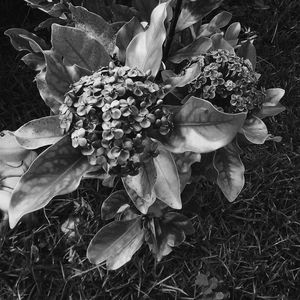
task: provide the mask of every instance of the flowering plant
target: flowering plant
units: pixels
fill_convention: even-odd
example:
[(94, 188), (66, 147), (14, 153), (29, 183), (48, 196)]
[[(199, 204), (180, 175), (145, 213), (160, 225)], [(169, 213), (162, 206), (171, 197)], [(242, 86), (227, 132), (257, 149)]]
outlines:
[[(176, 211), (182, 208), (181, 194), (187, 184), (198, 179), (199, 173), (217, 184), (230, 202), (236, 198), (244, 186), (244, 167), (241, 160), (239, 143), (247, 142), (261, 144), (270, 139), (279, 140), (269, 133), (262, 119), (282, 112), (284, 108), (279, 102), (285, 91), (279, 88), (266, 89), (259, 84), (260, 75), (255, 71), (256, 51), (252, 39), (239, 40), (241, 26), (238, 22), (230, 24), (231, 14), (223, 10), (207, 23), (202, 22), (207, 15), (221, 4), (221, 0), (150, 1), (142, 0), (129, 1), (129, 6), (117, 4), (104, 5), (104, 1), (59, 1), (27, 0), (29, 4), (48, 13), (52, 17), (41, 24), (38, 28), (51, 27), (51, 45), (36, 35), (21, 29), (10, 29), (6, 31), (15, 49), (29, 52), (21, 59), (30, 67), (38, 72), (35, 79), (41, 96), (51, 110), (50, 116), (32, 120), (13, 132), (5, 132), (1, 135), (0, 158), (2, 162), (24, 162), (27, 170), (12, 189), (8, 212), (10, 226), (14, 227), (23, 216), (46, 206), (53, 197), (75, 191), (83, 178), (97, 178), (105, 186), (116, 187), (115, 178), (121, 178), (123, 188), (112, 193), (102, 204), (101, 217), (105, 220), (115, 219), (99, 230), (90, 243), (86, 254), (90, 261), (97, 264), (105, 262), (108, 269), (116, 269), (127, 263), (145, 241), (158, 261), (184, 241), (186, 235), (194, 232), (189, 219)], [(32, 150), (44, 148), (36, 158)], [(31, 153), (30, 164), (25, 158)]]

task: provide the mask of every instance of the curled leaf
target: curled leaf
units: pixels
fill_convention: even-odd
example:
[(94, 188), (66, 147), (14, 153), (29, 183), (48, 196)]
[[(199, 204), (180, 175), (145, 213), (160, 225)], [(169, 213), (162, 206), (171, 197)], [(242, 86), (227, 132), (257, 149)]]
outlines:
[(252, 65), (254, 70), (255, 70), (256, 66), (256, 50), (252, 40), (247, 40), (246, 42), (241, 45), (241, 46), (237, 51), (237, 55), (245, 59), (249, 59)]
[(223, 38), (223, 34), (219, 33), (215, 33), (211, 38), (212, 42), (212, 49), (216, 50), (221, 49), (227, 50), (232, 53), (236, 53), (234, 52), (234, 48)]
[(164, 42), (166, 37), (166, 31), (165, 27), (164, 22), (167, 16), (167, 10), (169, 2), (158, 4), (152, 12), (151, 17), (150, 24), (146, 31), (142, 32), (135, 36), (128, 46), (126, 52), (126, 65), (130, 67), (136, 67), (141, 70), (147, 72), (145, 71), (151, 70), (152, 76), (155, 77), (160, 67), (163, 53), (162, 48)]

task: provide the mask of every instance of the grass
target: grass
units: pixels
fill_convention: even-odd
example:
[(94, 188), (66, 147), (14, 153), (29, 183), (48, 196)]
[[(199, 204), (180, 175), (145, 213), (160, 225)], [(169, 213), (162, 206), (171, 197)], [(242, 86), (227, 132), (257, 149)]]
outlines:
[[(96, 267), (90, 264), (84, 256), (89, 241), (93, 235), (103, 224), (99, 217), (101, 202), (109, 191), (99, 187), (94, 181), (84, 181), (80, 188), (66, 199), (58, 197), (49, 204), (46, 209), (30, 215), (14, 230), (4, 229), (0, 239), (0, 299), (198, 299), (202, 299), (200, 286), (196, 285), (195, 281), (199, 272), (216, 277), (219, 281), (217, 290), (230, 293), (230, 299), (300, 299), (300, 201), (299, 160), (300, 148), (299, 133), (300, 64), (299, 23), (300, 3), (296, 0), (272, 0), (247, 2), (235, 0), (225, 0), (223, 7), (233, 13), (235, 19), (259, 35), (255, 43), (258, 53), (258, 70), (262, 75), (262, 82), (267, 87), (282, 87), (287, 91), (282, 103), (287, 107), (287, 111), (266, 121), (271, 133), (284, 137), (281, 143), (270, 142), (260, 146), (250, 146), (244, 150), (243, 159), (247, 170), (245, 189), (235, 202), (229, 204), (215, 187), (204, 181), (197, 184), (193, 198), (184, 209), (184, 213), (191, 218), (197, 232), (157, 265), (146, 247), (142, 248), (126, 266), (117, 271), (107, 272), (103, 266)], [(0, 31), (1, 55), (0, 76), (1, 80), (0, 113), (1, 129), (15, 129), (28, 120), (47, 114), (48, 110), (41, 100), (33, 82), (34, 75), (20, 60), (20, 56), (10, 45), (7, 38), (2, 35), (3, 30), (13, 27), (22, 27), (31, 31), (45, 17), (41, 13), (29, 9), (20, 1), (3, 0), (0, 4), (1, 17)], [(61, 231), (60, 226), (69, 216), (79, 219), (74, 239), (70, 239)]]

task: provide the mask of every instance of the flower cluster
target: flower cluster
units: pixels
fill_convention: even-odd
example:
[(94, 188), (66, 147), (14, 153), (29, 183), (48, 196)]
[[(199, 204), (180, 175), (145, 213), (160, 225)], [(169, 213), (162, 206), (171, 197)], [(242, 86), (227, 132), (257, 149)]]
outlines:
[(70, 91), (66, 94), (64, 103), (60, 108), (60, 114), (61, 126), (66, 132), (70, 132), (73, 147), (80, 147), (82, 153), (88, 157), (90, 164), (99, 165), (108, 173), (123, 176), (137, 174), (140, 166), (140, 154), (144, 152), (146, 139), (150, 132), (155, 132), (165, 136), (172, 128), (171, 113), (162, 106), (163, 100), (167, 87), (163, 87), (151, 81), (150, 73), (145, 73), (129, 67), (118, 67), (111, 63), (109, 67), (101, 69), (90, 76), (85, 76), (71, 86)]
[(264, 94), (263, 90), (258, 88), (258, 75), (253, 69), (250, 61), (239, 57), (235, 54), (223, 49), (217, 49), (219, 50), (211, 51), (198, 57), (197, 60), (201, 68), (201, 72), (197, 78), (188, 86), (188, 92), (211, 102), (220, 109), (226, 111), (224, 112), (236, 113), (247, 111), (249, 114), (258, 111), (261, 107), (265, 95)]

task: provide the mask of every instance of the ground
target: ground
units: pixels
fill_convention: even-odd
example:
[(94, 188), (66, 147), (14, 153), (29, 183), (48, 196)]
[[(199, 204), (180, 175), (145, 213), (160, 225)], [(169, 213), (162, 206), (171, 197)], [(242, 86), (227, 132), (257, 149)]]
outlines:
[[(202, 299), (200, 276), (217, 279), (217, 291), (230, 295), (230, 299), (300, 299), (300, 200), (299, 162), (300, 146), (299, 118), (300, 80), (300, 25), (299, 21), (300, 5), (299, 0), (261, 0), (253, 1), (225, 0), (221, 7), (233, 13), (233, 21), (241, 21), (244, 31), (252, 30), (257, 36), (255, 44), (258, 52), (258, 70), (262, 75), (262, 81), (266, 88), (279, 87), (287, 90), (282, 103), (288, 108), (285, 112), (266, 121), (270, 132), (283, 138), (281, 143), (269, 142), (261, 146), (250, 146), (244, 149), (243, 158), (246, 168), (246, 186), (236, 202), (229, 203), (216, 187), (204, 181), (199, 183), (192, 199), (184, 209), (184, 214), (191, 218), (196, 230), (194, 235), (190, 237), (157, 265), (146, 247), (142, 248), (126, 266), (117, 271), (106, 271), (104, 267), (96, 267), (90, 264), (84, 256), (89, 241), (93, 235), (103, 224), (99, 217), (101, 202), (109, 192), (92, 180), (84, 182), (76, 192), (67, 197), (57, 197), (45, 209), (29, 216), (14, 230), (4, 229), (0, 238), (0, 299)], [(48, 108), (43, 105), (33, 81), (34, 74), (20, 60), (21, 55), (14, 50), (3, 33), (7, 28), (20, 27), (32, 31), (37, 24), (44, 19), (45, 15), (29, 8), (21, 1), (1, 0), (0, 5), (0, 88), (0, 130), (7, 129), (14, 130), (28, 120), (48, 114)], [(68, 216), (79, 219), (74, 238), (68, 238), (61, 230), (61, 226)]]

